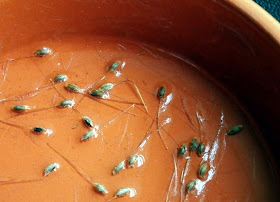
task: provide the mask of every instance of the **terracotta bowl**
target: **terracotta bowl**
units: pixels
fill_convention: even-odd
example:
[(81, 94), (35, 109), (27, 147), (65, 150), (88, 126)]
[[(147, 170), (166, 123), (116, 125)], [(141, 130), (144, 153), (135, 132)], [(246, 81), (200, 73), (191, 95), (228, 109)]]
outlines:
[(278, 148), (280, 137), (278, 133), (280, 129), (280, 88), (280, 26), (278, 22), (251, 0), (197, 0), (193, 1), (187, 0), (149, 0), (145, 1), (133, 0), (30, 0), (9, 0), (1, 2), (0, 10), (1, 20), (0, 30), (1, 58), (11, 58), (6, 52), (20, 47), (33, 41), (52, 39), (56, 39), (65, 34), (109, 35), (139, 41), (158, 46), (164, 49), (174, 51), (188, 59), (208, 73), (234, 94), (249, 113), (255, 120), (264, 135), (263, 137), (274, 157), (276, 164), (280, 162), (280, 154)]

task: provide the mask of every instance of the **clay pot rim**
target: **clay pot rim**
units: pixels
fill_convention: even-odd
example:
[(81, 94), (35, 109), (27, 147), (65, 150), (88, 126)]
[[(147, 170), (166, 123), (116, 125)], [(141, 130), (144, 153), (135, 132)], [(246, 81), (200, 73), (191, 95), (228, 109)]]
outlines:
[(235, 7), (252, 20), (264, 31), (280, 46), (280, 23), (272, 16), (260, 6), (252, 0), (223, 0), (226, 2)]

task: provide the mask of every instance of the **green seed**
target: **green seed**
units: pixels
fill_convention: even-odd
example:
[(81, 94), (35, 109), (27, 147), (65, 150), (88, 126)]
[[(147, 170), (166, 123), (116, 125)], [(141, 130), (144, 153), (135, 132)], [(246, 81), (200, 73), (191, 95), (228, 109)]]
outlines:
[(184, 143), (178, 150), (178, 154), (180, 158), (184, 157), (187, 153), (187, 147)]
[(134, 165), (137, 161), (138, 156), (137, 155), (133, 155), (129, 157), (129, 161), (128, 164), (130, 168), (133, 167), (134, 167)]
[(35, 127), (32, 129), (34, 133), (44, 133), (46, 130), (43, 128), (37, 127)]
[(37, 57), (43, 57), (52, 53), (52, 52), (49, 48), (43, 47), (42, 49), (37, 51), (35, 54)]
[(58, 163), (54, 163), (50, 165), (45, 169), (44, 176), (46, 176), (53, 172), (54, 171), (58, 171), (56, 170), (60, 168), (60, 165)]
[(93, 121), (88, 117), (83, 117), (83, 119), (85, 123), (88, 127), (93, 127)]
[(199, 143), (198, 145), (198, 140), (199, 139), (195, 138), (191, 141), (190, 146), (190, 150), (192, 151), (196, 151), (198, 147)]
[(101, 98), (102, 98), (102, 97), (104, 93), (102, 91), (96, 90), (94, 90), (90, 92), (90, 95), (94, 97)]
[(108, 192), (106, 188), (102, 185), (98, 183), (95, 183), (94, 186), (95, 190), (100, 193), (103, 194), (107, 194)]
[(196, 180), (192, 180), (187, 186), (187, 193), (189, 193), (194, 190), (196, 184)]
[(26, 105), (17, 105), (13, 107), (13, 110), (17, 112), (23, 112), (30, 109), (30, 107)]
[(159, 88), (158, 92), (158, 96), (161, 100), (162, 99), (165, 97), (166, 92), (166, 88), (163, 86)]
[(68, 76), (66, 75), (58, 75), (58, 76), (54, 78), (54, 83), (59, 83), (64, 82), (68, 80)]
[(197, 148), (197, 153), (200, 157), (201, 156), (203, 155), (205, 151), (205, 147), (203, 143), (200, 143), (198, 147)]
[(208, 169), (208, 167), (206, 163), (204, 164), (202, 164), (199, 170), (198, 174), (200, 178), (203, 178), (205, 175)]
[(65, 108), (71, 108), (75, 105), (75, 101), (73, 100), (68, 100), (61, 102), (59, 106)]
[(114, 86), (114, 84), (110, 83), (106, 83), (108, 84), (105, 84), (101, 87), (100, 87), (99, 91), (103, 92), (107, 92), (111, 90)]
[(131, 188), (121, 188), (123, 189), (119, 189), (115, 195), (115, 197), (122, 197), (126, 195), (130, 192)]
[(71, 84), (67, 84), (65, 87), (66, 89), (72, 92), (80, 92), (81, 91), (79, 87), (77, 85)]
[(96, 136), (95, 131), (92, 130), (88, 132), (81, 138), (81, 141), (86, 141), (90, 139), (94, 136)]
[(121, 63), (122, 62), (118, 61), (114, 63), (110, 66), (109, 70), (112, 72), (116, 71), (116, 70), (120, 67)]
[(235, 127), (231, 128), (227, 134), (228, 135), (232, 136), (237, 134), (242, 131), (244, 127), (242, 126), (244, 125), (236, 125), (238, 126), (233, 126)]
[(120, 172), (124, 169), (125, 169), (125, 163), (123, 160), (119, 165), (115, 167), (112, 173), (114, 175), (118, 174)]

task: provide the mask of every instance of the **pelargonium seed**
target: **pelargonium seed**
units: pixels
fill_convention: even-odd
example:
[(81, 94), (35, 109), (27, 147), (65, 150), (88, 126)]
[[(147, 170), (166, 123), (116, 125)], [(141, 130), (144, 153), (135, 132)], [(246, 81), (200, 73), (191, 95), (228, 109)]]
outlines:
[(54, 163), (50, 165), (45, 169), (44, 176), (47, 176), (51, 173), (55, 171), (58, 171), (56, 170), (60, 168), (60, 164), (56, 163)]
[(166, 88), (163, 86), (159, 88), (158, 91), (158, 95), (159, 99), (163, 99), (165, 96), (166, 92)]
[(125, 169), (125, 161), (122, 161), (120, 164), (115, 167), (112, 173), (114, 175), (118, 174), (119, 173), (124, 169)]
[(200, 143), (197, 148), (197, 153), (200, 157), (201, 156), (203, 155), (205, 151), (205, 147), (203, 143)]
[(178, 154), (180, 158), (184, 157), (187, 153), (187, 147), (184, 143), (178, 150)]
[(108, 192), (104, 185), (98, 184), (100, 183), (95, 183), (94, 186), (95, 190), (100, 193), (103, 194), (107, 194)]
[(242, 126), (244, 125), (239, 125), (235, 126), (229, 130), (229, 133), (228, 131), (227, 135), (232, 136), (237, 134), (242, 131), (244, 127)]
[(26, 105), (17, 105), (13, 107), (13, 110), (17, 112), (24, 112), (31, 109), (30, 108), (30, 107)]
[(68, 76), (66, 75), (58, 75), (58, 76), (54, 78), (54, 83), (59, 83), (66, 82), (68, 80)]
[(190, 151), (196, 151), (199, 145), (198, 140), (199, 139), (195, 138), (191, 141), (190, 146)]
[(208, 168), (208, 165), (205, 163), (201, 165), (199, 171), (198, 172), (198, 176), (201, 178), (203, 178), (207, 172)]
[(48, 55), (52, 53), (51, 49), (44, 47), (42, 49), (37, 51), (35, 54), (37, 57), (43, 57)]
[(88, 117), (83, 117), (83, 120), (85, 124), (89, 127), (93, 127), (93, 121)]

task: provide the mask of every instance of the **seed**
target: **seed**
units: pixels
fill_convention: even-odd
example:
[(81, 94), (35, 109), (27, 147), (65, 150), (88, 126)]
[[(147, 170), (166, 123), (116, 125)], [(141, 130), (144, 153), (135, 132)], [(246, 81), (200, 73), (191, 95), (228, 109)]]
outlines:
[(121, 188), (123, 189), (119, 189), (115, 195), (115, 197), (122, 197), (126, 195), (130, 192), (130, 188)]
[(118, 61), (114, 63), (110, 66), (109, 71), (114, 72), (115, 71), (120, 67), (121, 63), (122, 62)]
[(124, 169), (125, 169), (125, 163), (123, 160), (119, 165), (115, 167), (112, 173), (114, 175), (118, 174), (118, 173)]
[(33, 130), (33, 133), (37, 134), (40, 133), (44, 133), (46, 130), (43, 128), (39, 127), (35, 127), (31, 130)]
[(196, 180), (192, 180), (187, 186), (187, 193), (189, 193), (194, 190), (196, 184)]
[(166, 88), (163, 86), (159, 88), (158, 92), (158, 96), (161, 100), (162, 99), (165, 97), (166, 92)]
[(58, 163), (54, 163), (50, 165), (45, 169), (44, 176), (46, 176), (53, 172), (54, 171), (58, 171), (56, 170), (60, 168), (60, 165)]
[(88, 132), (81, 138), (81, 141), (86, 141), (90, 139), (94, 136), (96, 136), (95, 132), (96, 131), (92, 130)]
[(128, 164), (130, 168), (133, 167), (135, 166), (133, 165), (137, 162), (138, 156), (137, 155), (133, 155), (129, 157), (129, 161)]
[(64, 82), (68, 80), (68, 76), (66, 75), (58, 75), (56, 78), (55, 76), (54, 83), (59, 83)]
[(52, 53), (52, 52), (49, 48), (43, 47), (42, 49), (37, 51), (35, 54), (37, 57), (43, 57)]
[(106, 83), (108, 84), (105, 84), (101, 87), (100, 87), (99, 91), (103, 92), (107, 92), (111, 90), (114, 86), (114, 84), (110, 83)]
[(180, 158), (184, 157), (187, 153), (187, 147), (184, 143), (178, 150), (178, 154)]
[(195, 138), (191, 141), (190, 146), (190, 150), (192, 151), (196, 151), (198, 147), (199, 143), (198, 145), (198, 140), (199, 139)]
[(75, 105), (75, 101), (73, 100), (68, 100), (61, 102), (59, 106), (65, 108), (71, 108)]
[(102, 98), (102, 97), (104, 93), (102, 91), (96, 90), (94, 90), (90, 92), (90, 95), (94, 97), (101, 98)]
[(98, 183), (95, 183), (94, 186), (95, 190), (100, 193), (103, 194), (107, 194), (108, 192), (106, 188), (102, 185)]
[(203, 143), (200, 143), (198, 147), (197, 148), (197, 153), (200, 157), (201, 156), (203, 155), (205, 151), (205, 147)]
[(208, 169), (208, 167), (206, 163), (204, 164), (202, 164), (199, 170), (198, 174), (200, 178), (203, 178), (206, 173)]
[(72, 84), (67, 84), (65, 87), (66, 89), (72, 92), (81, 92), (80, 88), (76, 85)]
[(93, 121), (88, 117), (83, 117), (83, 119), (85, 123), (88, 127), (93, 127)]
[(13, 107), (13, 110), (17, 112), (23, 112), (30, 109), (30, 107), (26, 105), (17, 105)]
[(242, 126), (244, 125), (236, 125), (238, 126), (233, 126), (235, 127), (231, 128), (227, 134), (228, 135), (232, 136), (237, 134), (242, 131), (244, 127)]

